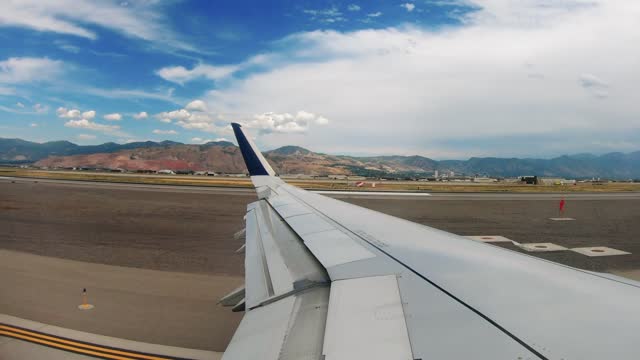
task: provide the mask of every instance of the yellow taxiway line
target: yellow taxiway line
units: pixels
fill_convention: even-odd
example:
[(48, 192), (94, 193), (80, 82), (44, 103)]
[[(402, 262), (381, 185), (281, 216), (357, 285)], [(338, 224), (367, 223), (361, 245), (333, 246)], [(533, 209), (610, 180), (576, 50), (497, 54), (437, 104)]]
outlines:
[(178, 359), (178, 358), (155, 355), (98, 345), (43, 333), (35, 331), (0, 323), (0, 336), (4, 336), (22, 340), (62, 350), (104, 359), (123, 360), (163, 360)]

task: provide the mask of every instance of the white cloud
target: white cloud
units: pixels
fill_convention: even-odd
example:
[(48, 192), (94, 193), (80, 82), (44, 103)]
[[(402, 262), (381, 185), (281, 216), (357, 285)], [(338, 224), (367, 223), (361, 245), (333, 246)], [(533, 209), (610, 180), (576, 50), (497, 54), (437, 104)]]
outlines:
[(59, 107), (56, 111), (57, 116), (60, 118), (69, 119), (64, 125), (66, 127), (84, 129), (102, 132), (117, 135), (127, 135), (120, 130), (120, 126), (114, 125), (107, 125), (94, 122), (91, 120), (96, 117), (96, 112), (93, 110), (82, 112), (78, 109), (68, 109), (64, 107)]
[(361, 9), (361, 7), (359, 5), (355, 4), (349, 4), (347, 8), (350, 11), (360, 11)]
[(152, 134), (169, 135), (174, 135), (179, 133), (174, 130), (164, 130), (156, 129), (152, 131), (154, 133)]
[(191, 102), (185, 107), (186, 110), (193, 111), (207, 112), (207, 107), (204, 101), (200, 100), (195, 100)]
[(0, 86), (0, 95), (11, 95), (15, 94), (15, 89), (8, 87)]
[(96, 136), (91, 134), (80, 134), (76, 136), (77, 139), (82, 140), (91, 140), (96, 139)]
[(63, 118), (68, 118), (72, 119), (76, 118), (80, 118), (82, 115), (81, 111), (77, 109), (68, 109), (64, 107), (59, 107), (56, 111), (58, 117)]
[(139, 119), (144, 119), (148, 118), (148, 113), (143, 111), (137, 114), (133, 115), (134, 119), (141, 120)]
[(20, 102), (18, 102), (17, 101), (16, 106), (20, 108), (24, 108), (26, 106)]
[[(153, 116), (162, 122), (169, 123), (174, 122), (174, 124), (183, 128), (190, 130), (195, 130), (220, 134), (224, 134), (231, 133), (231, 129), (227, 122), (223, 121), (219, 115), (213, 114), (206, 111), (207, 108), (205, 103), (199, 100), (195, 100), (188, 104), (186, 108), (165, 112), (159, 113)], [(192, 109), (191, 111), (186, 109), (188, 108)]]
[(122, 119), (122, 115), (118, 113), (112, 113), (103, 116), (104, 119), (110, 121), (119, 121)]
[(183, 128), (191, 130), (196, 130), (213, 133), (219, 134), (230, 133), (230, 128), (227, 124), (223, 124), (215, 115), (205, 113), (197, 112), (195, 113), (191, 113), (190, 116), (184, 119), (176, 121), (175, 124)]
[(321, 22), (332, 23), (344, 21), (347, 20), (343, 16), (342, 12), (335, 6), (324, 9), (304, 9), (303, 13), (311, 15), (311, 20), (316, 20)]
[(190, 112), (184, 109), (178, 109), (180, 110), (176, 110), (167, 112), (162, 112), (154, 116), (161, 121), (168, 123), (169, 123), (173, 120), (183, 120), (188, 118), (191, 116)]
[(400, 5), (401, 7), (405, 8), (407, 12), (412, 12), (415, 8), (415, 4), (411, 3), (404, 3)]
[(96, 115), (96, 111), (92, 110), (85, 112), (82, 113), (82, 118), (89, 120), (93, 119)]
[(111, 99), (147, 99), (160, 100), (172, 103), (176, 102), (174, 101), (172, 88), (164, 93), (158, 92), (152, 92), (136, 89), (105, 89), (92, 87), (83, 86), (69, 89), (80, 93), (89, 94)]
[(118, 133), (119, 131), (120, 127), (116, 125), (107, 125), (96, 123), (86, 119), (79, 119), (77, 120), (70, 120), (65, 123), (64, 126), (74, 128), (84, 129), (98, 131), (106, 133)]
[(42, 32), (52, 32), (92, 39), (98, 38), (94, 27), (105, 28), (132, 37), (149, 41), (162, 42), (163, 47), (168, 47), (192, 50), (190, 46), (181, 43), (165, 23), (167, 21), (160, 12), (160, 3), (156, 1), (139, 1), (133, 2), (127, 6), (122, 6), (116, 1), (66, 0), (47, 1), (31, 0), (9, 1), (1, 2), (0, 9), (0, 27), (21, 27)]
[(48, 106), (40, 104), (41, 103), (37, 103), (32, 106), (32, 107), (35, 112), (39, 114), (43, 114), (48, 112), (49, 108)]
[(190, 69), (188, 69), (182, 66), (171, 66), (162, 68), (156, 71), (156, 74), (165, 80), (176, 83), (181, 84), (200, 78), (205, 78), (211, 80), (219, 80), (230, 76), (240, 68), (237, 66), (214, 66), (203, 64), (199, 64)]
[(264, 134), (275, 132), (276, 133), (303, 133), (307, 131), (312, 124), (321, 125), (325, 125), (329, 122), (325, 117), (319, 116), (309, 112), (303, 111), (299, 111), (294, 115), (287, 113), (275, 113), (271, 112), (254, 115), (252, 119), (244, 122), (244, 125), (249, 128), (257, 129)]
[(80, 53), (81, 49), (77, 46), (66, 43), (60, 42), (56, 42), (59, 48), (63, 50), (71, 53), (76, 54)]
[(42, 81), (52, 79), (59, 75), (63, 69), (63, 62), (46, 58), (19, 57), (13, 57), (0, 62), (0, 83), (11, 84), (15, 84)]
[(193, 137), (190, 141), (196, 144), (205, 144), (211, 142), (229, 141), (228, 139), (223, 137), (212, 139), (206, 139), (199, 137)]
[[(320, 151), (360, 151), (375, 143), (379, 149), (399, 149), (435, 157), (451, 154), (517, 156), (589, 151), (593, 139), (610, 141), (617, 133), (640, 133), (636, 94), (640, 78), (636, 59), (640, 57), (640, 48), (631, 46), (640, 36), (640, 2), (592, 1), (587, 5), (581, 2), (540, 3), (532, 0), (513, 2), (469, 1), (480, 10), (464, 16), (465, 26), (433, 30), (407, 26), (398, 28), (374, 29), (349, 32), (323, 31), (306, 32), (286, 37), (272, 56), (280, 61), (264, 63), (264, 69), (230, 81), (212, 91), (204, 98), (211, 112), (226, 114), (262, 114), (268, 110), (280, 115), (292, 109), (307, 109), (331, 119), (331, 125), (310, 130), (304, 139), (305, 145)], [(274, 132), (260, 140), (269, 147), (290, 144), (293, 138)], [(496, 149), (496, 137), (512, 139), (513, 147)], [(598, 101), (589, 95), (597, 88), (607, 101)], [(516, 139), (525, 139), (527, 146), (518, 146)], [(562, 140), (554, 139), (553, 134), (566, 134)], [(572, 136), (577, 132), (584, 134), (580, 140)], [(540, 76), (529, 77), (533, 70)]]
[(36, 123), (32, 123), (28, 126), (33, 127), (38, 127), (38, 124)]
[(372, 13), (367, 14), (368, 17), (373, 17), (371, 18), (380, 17), (382, 14), (382, 12), (378, 12), (380, 11)]

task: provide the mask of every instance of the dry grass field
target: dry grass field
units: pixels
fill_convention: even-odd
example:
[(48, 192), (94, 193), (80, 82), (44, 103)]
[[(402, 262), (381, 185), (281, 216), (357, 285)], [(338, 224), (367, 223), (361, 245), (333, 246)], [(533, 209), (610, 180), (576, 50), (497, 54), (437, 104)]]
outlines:
[[(378, 181), (374, 180), (366, 181), (364, 187), (355, 187), (355, 181), (339, 180), (316, 180), (286, 179), (288, 183), (305, 189), (326, 190), (373, 191), (405, 191), (428, 192), (464, 192), (516, 193), (563, 192), (640, 192), (640, 183), (579, 183), (575, 185), (526, 185), (514, 183), (472, 183), (400, 181)], [(180, 175), (139, 174), (67, 171), (58, 171), (10, 168), (0, 168), (0, 176), (68, 180), (169, 185), (232, 187), (248, 188), (252, 186), (249, 178), (219, 177)], [(371, 187), (374, 182), (376, 187)]]

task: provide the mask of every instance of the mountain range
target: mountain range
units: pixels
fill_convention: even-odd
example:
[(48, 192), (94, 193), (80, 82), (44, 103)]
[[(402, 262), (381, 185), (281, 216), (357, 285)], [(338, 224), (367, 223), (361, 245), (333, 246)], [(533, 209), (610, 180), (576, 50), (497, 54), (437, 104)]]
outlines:
[[(421, 176), (432, 175), (437, 169), (441, 174), (453, 172), (457, 175), (485, 175), (497, 177), (511, 177), (525, 175), (534, 175), (551, 177), (582, 178), (640, 179), (640, 151), (629, 153), (610, 153), (598, 156), (590, 154), (566, 155), (550, 159), (517, 158), (473, 157), (467, 160), (435, 160), (421, 156), (383, 156), (361, 157), (318, 153), (296, 146), (286, 146), (265, 152), (266, 157), (280, 174), (330, 175), (337, 174), (375, 176)], [(16, 139), (0, 139), (0, 163), (11, 164), (32, 164), (36, 166), (54, 168), (86, 167), (137, 170), (208, 170), (227, 173), (242, 173), (246, 171), (239, 149), (233, 143), (224, 141), (195, 145), (169, 141), (155, 142), (136, 142), (124, 144), (108, 143), (98, 145), (84, 146), (65, 141), (39, 143)]]

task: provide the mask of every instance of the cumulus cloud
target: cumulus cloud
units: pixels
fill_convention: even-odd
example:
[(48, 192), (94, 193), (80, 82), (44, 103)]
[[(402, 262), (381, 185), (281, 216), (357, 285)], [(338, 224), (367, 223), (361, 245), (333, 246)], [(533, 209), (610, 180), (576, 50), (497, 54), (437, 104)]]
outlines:
[(158, 114), (155, 115), (156, 118), (163, 122), (169, 123), (173, 120), (183, 120), (188, 118), (191, 116), (190, 112), (185, 109), (177, 109), (179, 110), (175, 110), (167, 112), (162, 112)]
[(189, 130), (197, 130), (206, 132), (222, 134), (223, 133), (230, 133), (230, 128), (227, 122), (223, 121), (220, 116), (206, 111), (207, 107), (203, 101), (199, 100), (195, 100), (191, 102), (184, 108), (171, 111), (159, 113), (153, 116), (162, 122), (169, 123), (173, 122), (176, 125)]
[(367, 16), (372, 18), (379, 17), (382, 15), (382, 12), (378, 12), (380, 11), (372, 13), (367, 14)]
[(405, 8), (407, 12), (412, 12), (415, 8), (415, 4), (411, 3), (404, 3), (400, 5), (401, 7)]
[(217, 134), (230, 132), (229, 126), (220, 121), (215, 115), (204, 113), (191, 113), (189, 117), (185, 118), (186, 119), (176, 121), (175, 124), (183, 128), (191, 130), (198, 130), (206, 132), (217, 133)]
[(191, 102), (185, 107), (186, 110), (193, 111), (207, 112), (207, 107), (204, 101), (200, 100), (195, 100)]
[(18, 102), (17, 101), (16, 106), (20, 108), (24, 108), (26, 106), (20, 102)]
[(186, 109), (180, 109), (156, 114), (154, 117), (163, 122), (168, 123), (172, 122), (176, 125), (189, 130), (195, 130), (219, 134), (230, 133), (230, 128), (227, 122), (221, 120), (219, 115), (212, 114), (207, 112), (197, 111), (189, 111)]
[(89, 111), (83, 112), (81, 116), (85, 119), (90, 120), (96, 117), (96, 111), (92, 110)]
[[(112, 113), (103, 116), (104, 119), (110, 121), (119, 121), (122, 119), (122, 115), (118, 113)], [(95, 116), (95, 113), (94, 114)]]
[(15, 84), (41, 81), (53, 79), (63, 71), (63, 62), (56, 60), (52, 60), (47, 58), (19, 57), (13, 57), (0, 62), (0, 83), (11, 84)]
[(162, 68), (156, 71), (157, 75), (166, 80), (175, 83), (182, 84), (199, 78), (203, 78), (211, 80), (218, 80), (229, 76), (240, 68), (237, 66), (214, 66), (203, 64), (199, 64), (190, 69), (188, 69), (182, 66), (171, 66)]
[(107, 125), (90, 121), (96, 117), (96, 112), (93, 110), (82, 112), (78, 109), (68, 109), (64, 107), (59, 107), (56, 111), (57, 117), (65, 119), (70, 119), (63, 125), (66, 127), (91, 130), (112, 134), (123, 135), (125, 134), (120, 130), (120, 126), (114, 125)]
[(347, 8), (350, 11), (360, 11), (361, 9), (361, 7), (359, 5), (355, 4), (349, 4)]
[(243, 123), (247, 127), (257, 129), (264, 134), (275, 132), (276, 133), (303, 133), (307, 131), (312, 124), (325, 125), (329, 122), (327, 118), (305, 111), (299, 111), (293, 115), (289, 113), (275, 113), (271, 112), (253, 115), (253, 118)]
[(169, 135), (174, 135), (179, 133), (174, 130), (164, 130), (156, 129), (152, 131), (154, 133), (152, 134)]
[(28, 126), (33, 127), (38, 127), (38, 124), (36, 123), (32, 123)]
[[(542, 156), (588, 151), (593, 139), (612, 140), (620, 133), (636, 133), (640, 139), (640, 119), (637, 115), (637, 85), (640, 81), (636, 58), (640, 57), (640, 48), (630, 47), (640, 35), (637, 19), (640, 14), (640, 3), (593, 0), (589, 2), (566, 1), (539, 6), (539, 1), (504, 2), (464, 0), (477, 10), (461, 15), (464, 26), (430, 29), (407, 26), (346, 32), (316, 31), (295, 34), (282, 40), (274, 55), (278, 60), (264, 65), (264, 70), (254, 72), (210, 91), (204, 99), (211, 111), (226, 114), (263, 114), (266, 110), (281, 114), (294, 109), (312, 109), (331, 120), (331, 126), (317, 128), (307, 133), (305, 145), (321, 151), (343, 152), (390, 151), (438, 157), (457, 155)], [(261, 140), (267, 147), (290, 144), (292, 138), (275, 133)], [(496, 136), (518, 140), (523, 146), (496, 149)], [(585, 98), (585, 91), (606, 90), (607, 101)], [(580, 140), (570, 135), (580, 130), (583, 135)], [(551, 135), (564, 133), (561, 142)], [(345, 143), (345, 136), (354, 140)], [(532, 79), (532, 68), (537, 76)], [(595, 78), (583, 74), (596, 74)]]
[[(72, 119), (76, 118), (80, 118), (82, 115), (81, 111), (77, 109), (68, 109), (64, 107), (59, 107), (56, 111), (58, 117), (63, 118), (68, 118)], [(95, 111), (94, 114), (95, 116)]]
[(144, 119), (148, 118), (148, 113), (143, 111), (137, 114), (133, 115), (134, 119), (141, 120), (139, 119)]
[(77, 139), (82, 140), (91, 140), (96, 139), (96, 136), (91, 134), (80, 134), (76, 136)]

